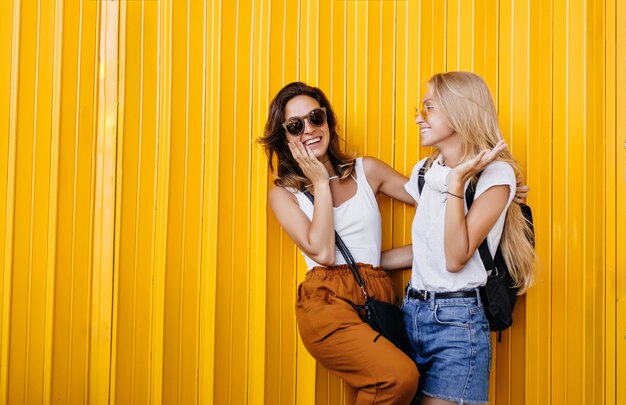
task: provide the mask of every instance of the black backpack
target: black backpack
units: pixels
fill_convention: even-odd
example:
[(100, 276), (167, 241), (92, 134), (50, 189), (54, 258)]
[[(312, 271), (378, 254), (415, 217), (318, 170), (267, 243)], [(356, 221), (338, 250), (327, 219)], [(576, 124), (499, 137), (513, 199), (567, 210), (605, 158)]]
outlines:
[[(514, 287), (514, 281), (509, 271), (499, 245), (494, 258), (491, 256), (486, 239), (479, 245), (478, 250), (488, 275), (486, 285), (479, 288), (491, 332), (498, 332), (498, 340), (501, 341), (501, 332), (509, 328), (513, 323), (512, 314), (517, 298), (518, 288)], [(476, 185), (482, 172), (476, 174), (476, 182), (471, 182), (465, 193), (465, 198), (468, 211), (473, 203)], [(531, 226), (531, 242), (534, 247), (534, 232), (531, 208), (525, 204), (520, 204), (524, 216)], [(424, 176), (429, 160), (420, 169), (418, 176), (418, 188), (421, 195), (424, 184)]]

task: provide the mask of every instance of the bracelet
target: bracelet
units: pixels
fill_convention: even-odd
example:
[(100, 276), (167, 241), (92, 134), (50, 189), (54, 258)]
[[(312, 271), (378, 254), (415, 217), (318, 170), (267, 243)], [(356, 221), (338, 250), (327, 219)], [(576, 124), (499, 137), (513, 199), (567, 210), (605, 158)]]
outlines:
[(448, 192), (449, 191), (445, 192), (450, 195), (460, 199), (463, 200), (465, 199), (463, 198), (465, 197), (461, 196)]

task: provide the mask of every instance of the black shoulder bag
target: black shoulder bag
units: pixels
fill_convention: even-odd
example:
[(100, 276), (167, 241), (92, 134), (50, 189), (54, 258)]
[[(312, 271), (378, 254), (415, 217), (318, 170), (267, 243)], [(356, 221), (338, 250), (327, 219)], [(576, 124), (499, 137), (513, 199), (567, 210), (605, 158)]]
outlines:
[[(381, 335), (387, 339), (409, 356), (412, 352), (401, 312), (399, 306), (371, 298), (366, 291), (364, 283), (354, 259), (350, 252), (337, 232), (335, 230), (335, 240), (337, 247), (344, 257), (353, 275), (365, 298), (365, 305), (361, 306), (350, 303), (355, 309), (362, 320), (370, 325), (375, 331), (379, 333), (375, 340)], [(307, 190), (303, 190), (303, 192), (313, 204), (314, 199), (313, 195)]]

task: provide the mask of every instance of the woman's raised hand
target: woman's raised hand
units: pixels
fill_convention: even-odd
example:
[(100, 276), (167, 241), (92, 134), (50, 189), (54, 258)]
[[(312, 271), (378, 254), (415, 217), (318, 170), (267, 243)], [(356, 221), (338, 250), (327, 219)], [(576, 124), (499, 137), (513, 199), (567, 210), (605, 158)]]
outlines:
[(302, 142), (295, 141), (288, 143), (292, 155), (302, 170), (305, 176), (314, 184), (322, 182), (328, 182), (329, 176), (327, 169), (324, 166), (317, 158), (314, 153), (310, 148), (305, 146)]
[(516, 202), (520, 204), (525, 203), (525, 201), (528, 195), (529, 190), (529, 186), (525, 184), (524, 184), (522, 179), (518, 178), (517, 181), (516, 190), (516, 194), (514, 200)]
[(458, 181), (458, 184), (464, 185), (466, 181), (479, 172), (483, 170), (498, 157), (501, 152), (507, 149), (507, 146), (504, 140), (500, 140), (491, 150), (487, 149), (482, 150), (476, 157), (456, 166), (450, 173), (448, 177), (448, 183), (449, 187), (453, 183)]

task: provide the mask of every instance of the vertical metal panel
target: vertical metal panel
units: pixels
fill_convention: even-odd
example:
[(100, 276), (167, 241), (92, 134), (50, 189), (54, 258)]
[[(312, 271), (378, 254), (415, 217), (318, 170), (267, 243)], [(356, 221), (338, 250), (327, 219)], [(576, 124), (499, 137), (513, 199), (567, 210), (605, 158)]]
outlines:
[(108, 401), (111, 388), (110, 374), (112, 372), (111, 361), (112, 334), (115, 329), (113, 314), (116, 307), (112, 296), (116, 293), (114, 283), (114, 251), (116, 183), (117, 123), (117, 98), (118, 85), (117, 64), (119, 3), (102, 2), (99, 10), (100, 24), (97, 71), (97, 115), (95, 129), (95, 154), (93, 176), (93, 257), (92, 262), (93, 270), (91, 282), (91, 305), (89, 369), (89, 402)]
[(118, 133), (120, 171), (124, 174), (119, 180), (119, 216), (117, 254), (118, 282), (116, 350), (115, 365), (115, 393), (111, 395), (120, 403), (149, 403), (151, 396), (152, 369), (151, 354), (154, 349), (151, 337), (152, 320), (153, 272), (153, 238), (155, 226), (156, 188), (157, 120), (158, 102), (157, 94), (158, 82), (158, 4), (154, 2), (128, 2), (122, 4), (119, 29), (127, 35), (120, 36), (120, 52), (123, 56), (120, 61), (120, 126)]
[(604, 9), (608, 5), (596, 3), (586, 9), (586, 40), (588, 53), (585, 59), (585, 89), (587, 101), (585, 107), (590, 113), (585, 115), (585, 139), (586, 161), (592, 160), (597, 163), (587, 170), (589, 183), (585, 196), (584, 213), (585, 217), (584, 246), (589, 246), (584, 255), (584, 266), (587, 270), (583, 277), (584, 289), (593, 292), (587, 296), (585, 320), (586, 324), (583, 329), (584, 361), (581, 380), (590, 383), (584, 384), (584, 403), (604, 403), (607, 381), (611, 378), (606, 372), (606, 353), (609, 351), (606, 346), (607, 323), (605, 305), (607, 300), (606, 285), (611, 273), (607, 264), (610, 259), (606, 254), (606, 246), (611, 242), (602, 237), (609, 229), (605, 200), (608, 160), (605, 154), (607, 120), (610, 108), (607, 104), (605, 83), (610, 84), (612, 80), (607, 74), (606, 63), (606, 34), (605, 29), (607, 17)]
[[(208, 73), (204, 83), (205, 94), (204, 101), (205, 115), (204, 128), (206, 139), (204, 144), (203, 181), (203, 210), (201, 287), (199, 321), (199, 365), (198, 376), (199, 380), (198, 403), (212, 403), (214, 396), (215, 356), (216, 348), (215, 344), (216, 292), (217, 267), (218, 213), (219, 145), (220, 135), (220, 93), (221, 89), (220, 72), (221, 1), (212, 0), (206, 4), (204, 36), (205, 40), (205, 65)], [(258, 371), (264, 374), (264, 369)]]
[(550, 380), (552, 371), (551, 352), (552, 328), (552, 292), (553, 280), (551, 268), (552, 260), (552, 209), (554, 197), (551, 184), (553, 173), (553, 142), (548, 142), (548, 129), (553, 127), (553, 119), (552, 104), (553, 100), (554, 48), (553, 6), (551, 2), (534, 2), (530, 8), (530, 81), (533, 85), (530, 90), (529, 115), (531, 119), (528, 134), (529, 150), (533, 151), (533, 158), (527, 158), (526, 179), (532, 191), (529, 197), (529, 204), (534, 208), (534, 221), (537, 234), (536, 253), (539, 258), (538, 281), (526, 298), (526, 387), (526, 403), (550, 403), (551, 385), (544, 383)]
[(0, 166), (0, 237), (2, 250), (2, 301), (0, 339), (0, 401), (6, 401), (8, 394), (8, 358), (10, 346), (9, 342), (13, 267), (13, 247), (14, 201), (15, 196), (16, 168), (15, 164), (17, 135), (16, 125), (17, 119), (16, 100), (17, 96), (18, 54), (19, 35), (20, 31), (19, 16), (20, 8), (17, 0), (13, 2), (4, 2), (0, 4), (0, 76), (0, 162), (7, 162)]
[(555, 0), (554, 5), (555, 10), (563, 10), (554, 14), (554, 46), (553, 117), (553, 130), (552, 137), (554, 146), (553, 153), (553, 177), (562, 180), (553, 185), (554, 201), (554, 207), (562, 207), (562, 209), (554, 210), (552, 228), (552, 263), (551, 270), (554, 283), (561, 287), (553, 290), (552, 311), (552, 324), (554, 344), (551, 355), (553, 368), (551, 377), (556, 377), (552, 385), (551, 400), (556, 403), (564, 403), (566, 399), (566, 381), (564, 377), (567, 370), (566, 336), (565, 331), (567, 327), (567, 276), (566, 271), (568, 267), (567, 258), (567, 219), (568, 207), (566, 198), (567, 192), (565, 179), (567, 178), (566, 166), (567, 120), (567, 50), (567, 12), (567, 3), (560, 0)]
[[(268, 256), (266, 239), (267, 229), (267, 210), (266, 205), (267, 183), (266, 157), (261, 147), (252, 147), (250, 151), (251, 158), (250, 191), (250, 243), (251, 247), (250, 258), (250, 327), (248, 371), (248, 404), (265, 404), (266, 371), (266, 337), (267, 311), (266, 307), (267, 297), (267, 269), (266, 265)], [(252, 53), (253, 68), (251, 80), (252, 97), (251, 101), (253, 118), (250, 136), (254, 139), (263, 133), (270, 95), (268, 91), (270, 70), (269, 65), (269, 20), (270, 5), (266, 2), (254, 2), (253, 17), (254, 23), (252, 44), (253, 54)]]
[(157, 15), (158, 23), (157, 35), (158, 39), (157, 66), (157, 121), (156, 134), (157, 138), (156, 177), (155, 209), (156, 215), (154, 237), (154, 250), (153, 281), (154, 289), (152, 293), (151, 333), (152, 351), (151, 376), (150, 384), (151, 390), (151, 400), (158, 404), (163, 403), (165, 378), (163, 368), (165, 360), (165, 342), (164, 335), (165, 315), (165, 288), (166, 248), (168, 217), (168, 209), (170, 146), (172, 63), (171, 59), (172, 37), (172, 6), (170, 1), (159, 2)]
[[(626, 389), (618, 382), (626, 380), (626, 248), (626, 211), (623, 207), (626, 207), (626, 6), (623, 1), (616, 0), (615, 5), (615, 24), (614, 28), (615, 38), (615, 84), (614, 88), (616, 97), (615, 101), (616, 107), (615, 115), (609, 118), (615, 117), (616, 127), (616, 138), (613, 144), (613, 137), (608, 137), (607, 142), (615, 145), (617, 151), (616, 155), (615, 176), (616, 191), (617, 197), (615, 210), (617, 214), (616, 229), (616, 263), (615, 292), (617, 304), (615, 317), (616, 331), (615, 338), (617, 349), (616, 363), (617, 367), (615, 378), (611, 383), (617, 385), (615, 404), (626, 403)], [(607, 398), (613, 391), (607, 391)], [(612, 301), (607, 301), (607, 305), (611, 305)], [(607, 152), (612, 151), (612, 148), (608, 148)], [(607, 135), (612, 133), (607, 131)], [(607, 373), (611, 372), (607, 368)]]
[[(606, 105), (605, 120), (606, 141), (603, 148), (606, 162), (606, 168), (605, 177), (607, 185), (616, 184), (616, 187), (607, 187), (604, 205), (606, 212), (606, 245), (605, 249), (606, 265), (604, 312), (605, 328), (604, 342), (605, 350), (604, 372), (606, 376), (606, 381), (603, 397), (606, 404), (612, 405), (623, 402), (626, 398), (625, 393), (620, 384), (617, 384), (617, 377), (623, 369), (618, 368), (618, 364), (624, 365), (623, 357), (618, 354), (619, 336), (626, 335), (618, 332), (619, 325), (615, 322), (619, 309), (619, 304), (617, 298), (617, 286), (611, 282), (618, 281), (617, 268), (619, 253), (617, 253), (617, 241), (623, 240), (624, 232), (618, 232), (617, 220), (618, 212), (616, 208), (619, 173), (617, 166), (617, 151), (619, 147), (619, 134), (617, 130), (617, 102), (618, 86), (624, 83), (623, 76), (618, 76), (617, 33), (617, 22), (620, 16), (617, 12), (617, 1), (606, 1), (604, 29), (606, 51), (605, 62), (605, 68), (607, 83), (605, 90), (605, 100)], [(623, 71), (625, 66), (622, 62), (620, 67)], [(621, 396), (622, 401), (617, 403)]]
[[(11, 72), (9, 93), (4, 93), (12, 103), (6, 105), (8, 122), (5, 147), (8, 179), (5, 190), (7, 199), (5, 225), (3, 250), (5, 254), (3, 290), (3, 333), (2, 390), (3, 400), (10, 402), (42, 401), (50, 396), (51, 384), (52, 342), (54, 303), (54, 271), (56, 234), (59, 116), (59, 85), (61, 40), (58, 27), (61, 23), (61, 5), (55, 2), (35, 3), (27, 5), (12, 3), (8, 9), (10, 45), (3, 49), (10, 52), (11, 68), (4, 72)], [(22, 68), (24, 63), (30, 64), (27, 69)], [(29, 97), (18, 97), (27, 93)]]
[(76, 2), (65, 3), (63, 19), (63, 50), (59, 153), (59, 191), (57, 237), (56, 272), (54, 316), (52, 396), (62, 402), (80, 403), (87, 401), (89, 368), (90, 278), (91, 250), (91, 216), (93, 180), (93, 161), (96, 94), (98, 26), (98, 4), (94, 2)]
[[(239, 1), (222, 4), (221, 15), (220, 74), (223, 85), (220, 100), (222, 107), (220, 113), (219, 175), (217, 189), (217, 195), (220, 212), (217, 223), (220, 234), (217, 244), (217, 269), (234, 269), (234, 271), (217, 271), (216, 308), (216, 350), (215, 366), (220, 372), (215, 374), (215, 403), (243, 403), (249, 400), (247, 389), (250, 382), (248, 362), (251, 357), (249, 339), (251, 333), (248, 315), (250, 311), (251, 272), (250, 259), (250, 200), (251, 141), (252, 123), (250, 116), (252, 99), (253, 55), (254, 33), (252, 29), (254, 22), (252, 2)], [(223, 134), (229, 134), (226, 140)]]
[(198, 76), (198, 71), (202, 71), (202, 51), (198, 52), (197, 46), (202, 44), (202, 35), (195, 35), (197, 30), (202, 30), (203, 14), (201, 3), (172, 2), (171, 103), (171, 118), (169, 130), (176, 135), (170, 138), (169, 186), (165, 284), (164, 343), (164, 379), (174, 384), (164, 384), (163, 401), (168, 402), (186, 403), (197, 399), (197, 356), (198, 344), (197, 317), (199, 292), (198, 283), (200, 259), (200, 208), (202, 141), (202, 112), (202, 75)]
[[(501, 404), (570, 403), (618, 404), (626, 401), (626, 392), (616, 383), (626, 375), (625, 284), (626, 207), (625, 49), (626, 10), (619, 0), (535, 1), (460, 0), (380, 1), (306, 1), (112, 2), (90, 1), (24, 2), (0, 1), (0, 244), (2, 253), (0, 363), (0, 402), (137, 403), (262, 403), (340, 404), (343, 384), (312, 359), (299, 340), (294, 315), (295, 289), (307, 272), (301, 256), (265, 205), (271, 179), (262, 149), (254, 142), (262, 133), (271, 97), (286, 83), (299, 79), (324, 89), (338, 114), (339, 128), (353, 151), (378, 157), (406, 174), (429, 149), (421, 148), (413, 111), (425, 91), (424, 83), (434, 72), (471, 69), (484, 77), (496, 98), (503, 132), (530, 185), (541, 267), (538, 284), (519, 302), (514, 326), (494, 348), (490, 402)], [(381, 197), (384, 248), (409, 243), (413, 209)], [(393, 274), (395, 291), (400, 295), (410, 272)]]

